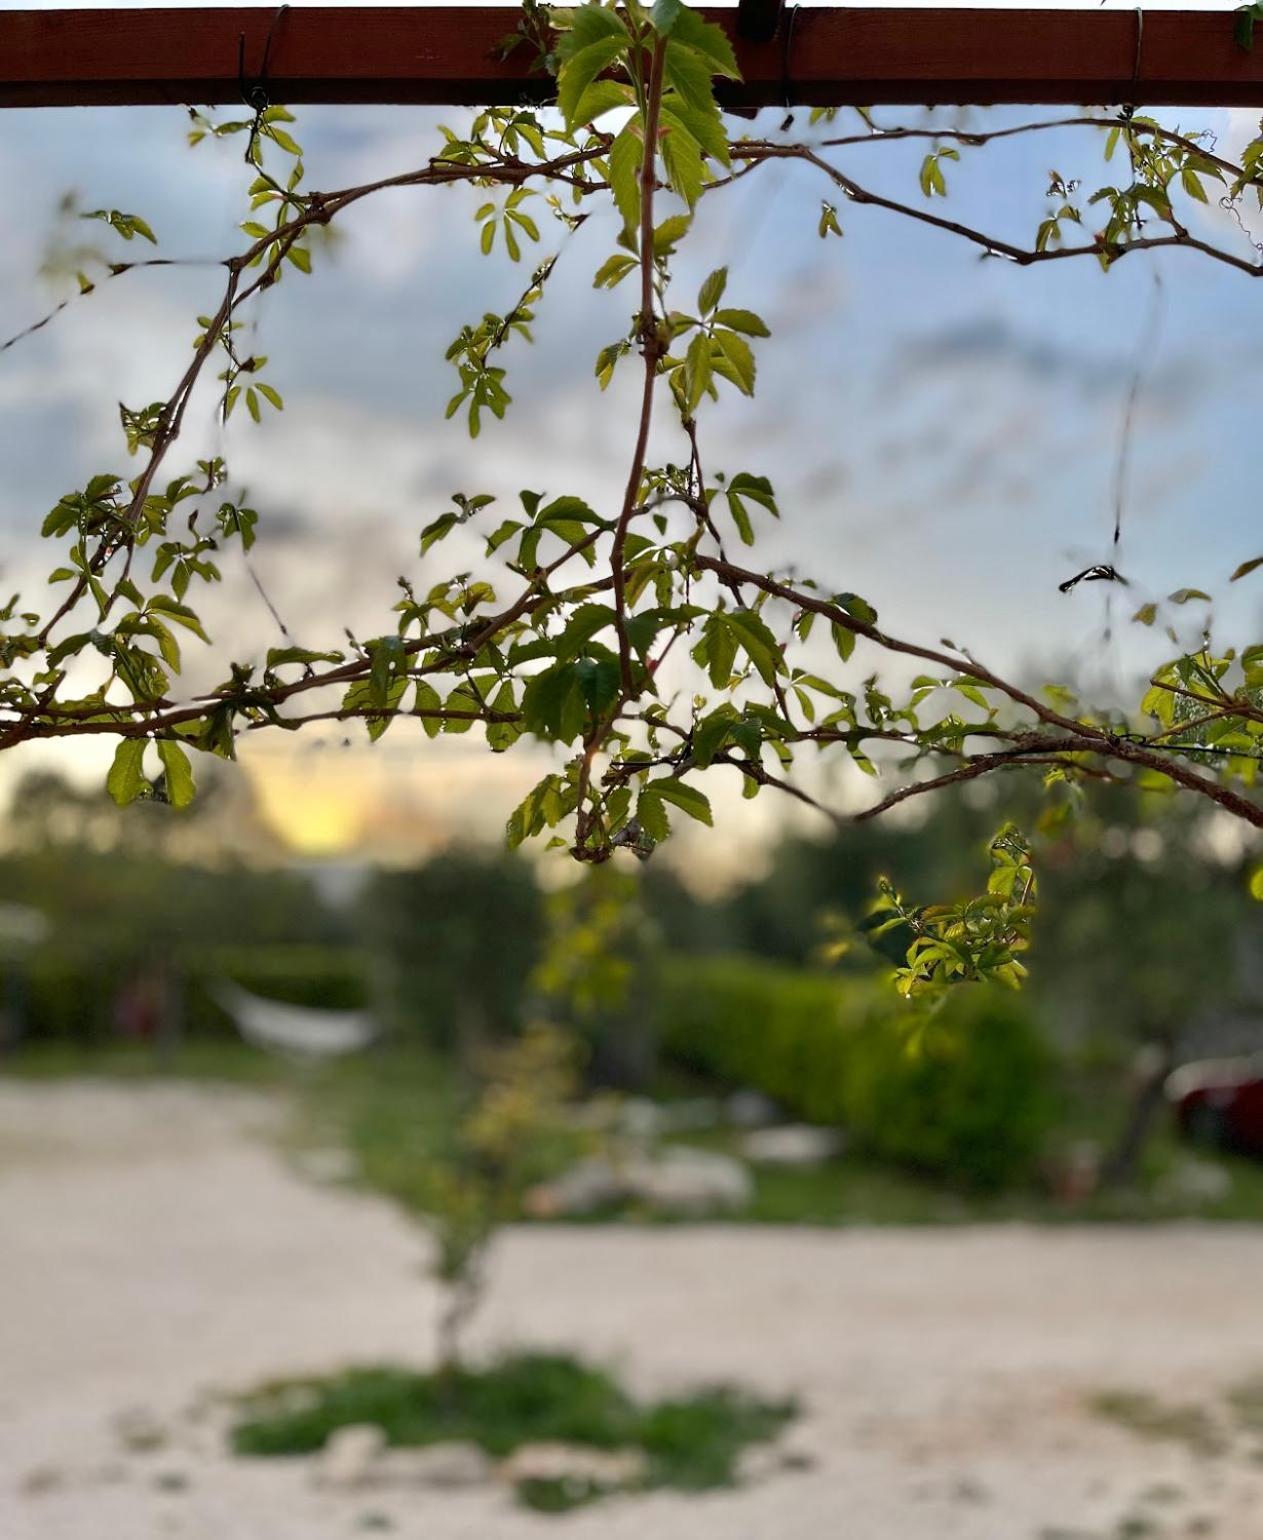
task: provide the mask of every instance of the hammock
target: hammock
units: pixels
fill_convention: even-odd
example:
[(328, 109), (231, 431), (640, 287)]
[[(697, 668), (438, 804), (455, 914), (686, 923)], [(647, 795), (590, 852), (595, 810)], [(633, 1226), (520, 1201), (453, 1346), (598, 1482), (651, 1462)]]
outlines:
[(332, 1058), (363, 1050), (380, 1034), (380, 1024), (365, 1010), (329, 1010), (289, 1004), (259, 997), (231, 983), (222, 983), (214, 990), (220, 1005), (230, 1015), (244, 1041), (271, 1052), (313, 1059)]

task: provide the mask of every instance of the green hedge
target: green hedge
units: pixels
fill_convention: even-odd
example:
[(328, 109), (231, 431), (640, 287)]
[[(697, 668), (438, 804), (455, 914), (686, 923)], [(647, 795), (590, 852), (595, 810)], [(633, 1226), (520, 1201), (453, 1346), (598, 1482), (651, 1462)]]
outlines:
[(183, 964), (185, 1030), (196, 1036), (235, 1031), (235, 1026), (216, 998), (216, 986), (226, 980), (251, 993), (288, 1004), (326, 1009), (360, 1009), (371, 1005), (370, 969), (365, 954), (353, 949), (290, 945), (261, 948), (214, 949), (190, 958)]
[(86, 1045), (108, 1040), (112, 1031), (112, 1006), (123, 977), (115, 959), (104, 960), (86, 954), (67, 956), (52, 947), (39, 949), (18, 961), (6, 960), (5, 971), (17, 975), (11, 982), (6, 977), (6, 994), (19, 1003), (27, 1037), (44, 1041)]
[[(252, 993), (285, 1003), (332, 1009), (354, 1009), (372, 1006), (370, 965), (364, 953), (351, 948), (290, 945), (199, 950), (170, 960), (170, 978), (177, 992), (182, 1031), (196, 1038), (236, 1036), (234, 1025), (216, 998), (216, 985), (227, 980)], [(40, 947), (13, 967), (18, 970), (17, 988), (29, 1040), (89, 1044), (108, 1042), (115, 1034), (114, 1007), (120, 989), (145, 966), (144, 960)]]
[(974, 1188), (997, 1189), (1030, 1176), (1049, 1124), (1052, 1068), (1050, 1056), (1020, 996), (961, 985), (949, 998), (917, 1052), (909, 1049), (909, 1007), (879, 979), (828, 976), (733, 956), (707, 959), (670, 959), (662, 969), (659, 1023), (665, 1052), (692, 1070), (765, 1092), (794, 1117), (844, 1127), (857, 1150)]

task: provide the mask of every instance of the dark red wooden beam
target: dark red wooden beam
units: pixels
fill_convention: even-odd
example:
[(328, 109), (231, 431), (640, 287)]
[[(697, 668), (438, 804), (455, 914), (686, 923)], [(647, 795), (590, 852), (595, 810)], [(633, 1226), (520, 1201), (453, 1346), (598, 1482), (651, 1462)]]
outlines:
[[(1134, 9), (1066, 11), (830, 8), (799, 10), (787, 61), (781, 31), (768, 43), (737, 39), (735, 10), (707, 12), (733, 35), (746, 80), (725, 92), (727, 104), (751, 106), (793, 102), (829, 105), (884, 103), (1211, 104), (1263, 106), (1263, 44), (1248, 52), (1236, 45), (1232, 12), (1147, 12), (1141, 24)], [(257, 70), (276, 12), (270, 8), (189, 8), (138, 10), (0, 11), (0, 106), (232, 102), (239, 99), (238, 58), (242, 38), (247, 71)], [(274, 29), (269, 68), (271, 97), (282, 102), (507, 103), (536, 99), (545, 88), (530, 74), (528, 49), (502, 59), (498, 45), (517, 25), (517, 8), (344, 6), (286, 11)]]

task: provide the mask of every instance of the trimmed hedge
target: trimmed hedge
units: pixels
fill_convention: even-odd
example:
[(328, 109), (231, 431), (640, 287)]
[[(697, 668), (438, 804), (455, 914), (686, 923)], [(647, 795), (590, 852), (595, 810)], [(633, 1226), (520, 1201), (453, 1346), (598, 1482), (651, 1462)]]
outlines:
[[(236, 1036), (233, 1023), (216, 999), (215, 986), (225, 979), (254, 994), (291, 1004), (334, 1009), (354, 1009), (372, 1006), (370, 963), (365, 953), (351, 948), (293, 945), (207, 949), (170, 960), (170, 977), (177, 994), (184, 1033), (200, 1038)], [(87, 1044), (106, 1042), (115, 1035), (114, 1006), (119, 992), (146, 961), (40, 947), (17, 965), (17, 987), (29, 1040)]]
[(348, 948), (292, 945), (285, 946), (214, 949), (187, 959), (182, 966), (185, 1030), (194, 1035), (210, 1035), (236, 1031), (229, 1017), (215, 997), (215, 985), (226, 980), (255, 995), (287, 1004), (325, 1009), (361, 1009), (371, 1006), (370, 965), (364, 953)]
[(1040, 1153), (1051, 1112), (1052, 1059), (1023, 1002), (1017, 996), (969, 984), (955, 989), (917, 1049), (910, 1048), (906, 1028), (909, 1009), (881, 979), (821, 975), (737, 956), (707, 959), (671, 958), (662, 968), (660, 1023), (664, 1051), (679, 1064), (729, 1083), (756, 1088), (808, 1122), (843, 1126), (856, 1150), (976, 1189), (997, 1189), (1029, 1178)]

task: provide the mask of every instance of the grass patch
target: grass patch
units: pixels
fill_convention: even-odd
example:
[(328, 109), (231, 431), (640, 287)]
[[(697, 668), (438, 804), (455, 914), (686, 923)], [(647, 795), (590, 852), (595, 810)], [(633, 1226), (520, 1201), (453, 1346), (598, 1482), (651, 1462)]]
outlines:
[[(414, 1447), (455, 1439), (473, 1441), (494, 1458), (503, 1458), (527, 1443), (563, 1443), (606, 1451), (637, 1450), (645, 1457), (644, 1473), (634, 1487), (698, 1491), (732, 1484), (739, 1454), (749, 1444), (773, 1439), (797, 1413), (793, 1402), (764, 1400), (732, 1387), (716, 1387), (646, 1405), (633, 1399), (610, 1374), (563, 1354), (513, 1354), (482, 1368), (461, 1368), (444, 1375), (385, 1366), (349, 1369), (333, 1377), (273, 1383), (239, 1401), (240, 1416), (231, 1433), (233, 1452), (247, 1457), (317, 1453), (337, 1429), (360, 1423), (379, 1427), (392, 1447)], [(557, 1512), (602, 1495), (608, 1490), (591, 1481), (562, 1479), (522, 1481), (519, 1495), (529, 1506)]]
[(1208, 1457), (1225, 1453), (1228, 1445), (1224, 1431), (1214, 1416), (1205, 1407), (1182, 1403), (1165, 1403), (1149, 1393), (1125, 1390), (1112, 1390), (1098, 1393), (1090, 1401), (1091, 1410), (1097, 1415), (1122, 1427), (1137, 1437), (1149, 1440), (1181, 1443), (1197, 1456)]
[(164, 1051), (144, 1044), (111, 1044), (93, 1048), (56, 1043), (27, 1044), (0, 1059), (0, 1079), (48, 1082), (70, 1079), (96, 1079), (126, 1081), (173, 1080), (271, 1086), (284, 1084), (295, 1079), (294, 1067), (243, 1043), (229, 1040), (191, 1040)]
[(1263, 1436), (1263, 1375), (1258, 1375), (1233, 1387), (1226, 1396), (1227, 1405), (1239, 1429), (1248, 1434)]

